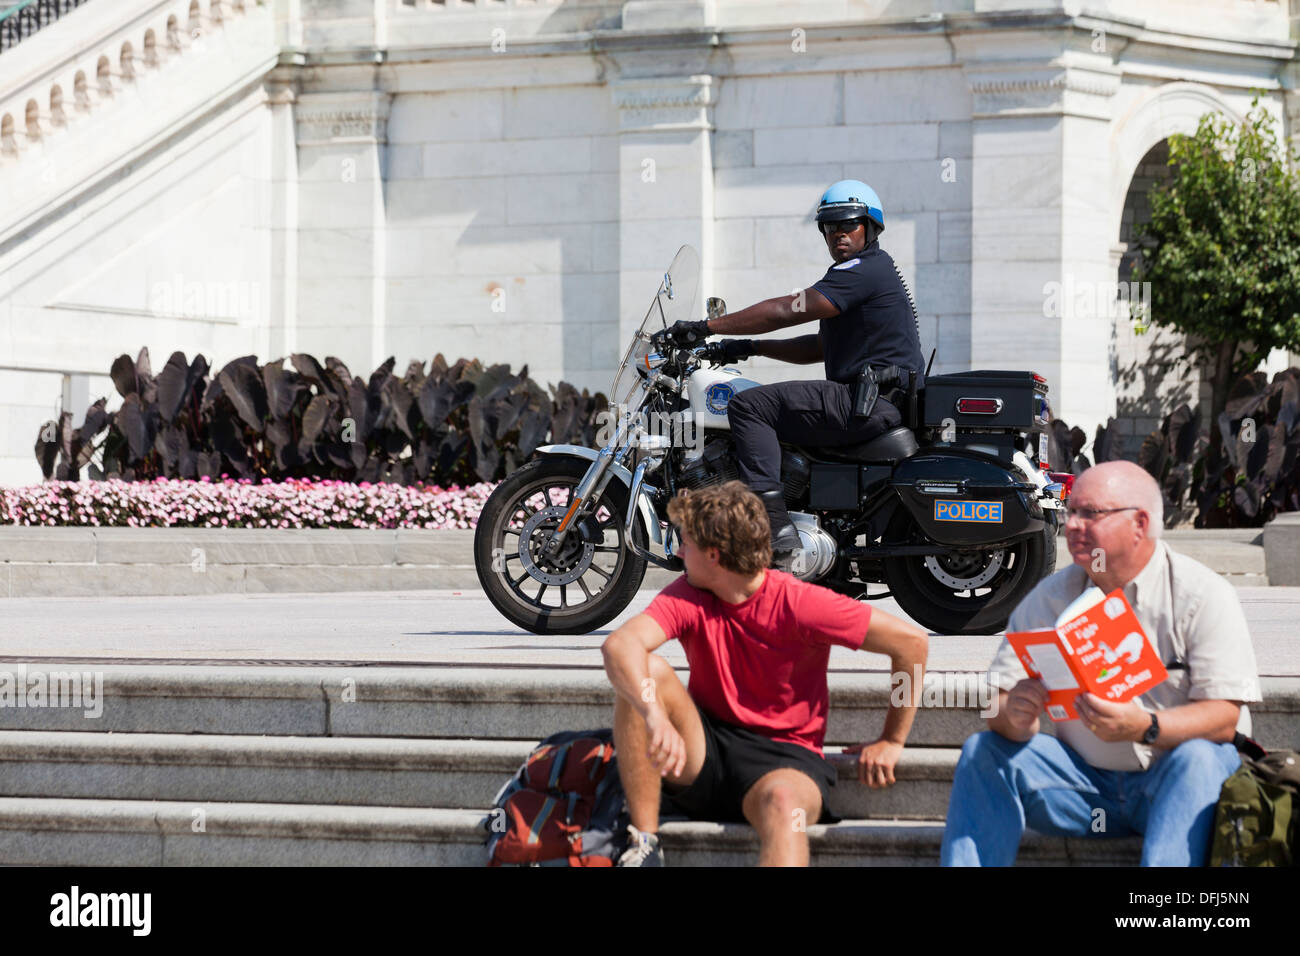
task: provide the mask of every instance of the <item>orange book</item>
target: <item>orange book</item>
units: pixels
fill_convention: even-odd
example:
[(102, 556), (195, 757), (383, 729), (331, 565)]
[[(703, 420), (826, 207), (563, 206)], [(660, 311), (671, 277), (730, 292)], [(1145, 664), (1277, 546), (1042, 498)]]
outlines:
[(1050, 693), (1046, 709), (1053, 722), (1078, 718), (1073, 704), (1074, 698), (1085, 691), (1110, 702), (1125, 703), (1166, 679), (1167, 672), (1120, 588), (1101, 598), (1099, 589), (1092, 588), (1065, 610), (1054, 629), (1007, 633), (1007, 638), (1030, 677), (1042, 680)]

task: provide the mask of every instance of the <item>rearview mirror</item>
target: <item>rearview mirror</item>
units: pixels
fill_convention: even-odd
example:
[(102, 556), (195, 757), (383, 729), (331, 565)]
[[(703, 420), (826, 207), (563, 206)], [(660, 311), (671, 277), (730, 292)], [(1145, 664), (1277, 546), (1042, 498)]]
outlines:
[(706, 303), (707, 319), (713, 319), (725, 315), (727, 311), (725, 302), (722, 298), (716, 297), (708, 297)]

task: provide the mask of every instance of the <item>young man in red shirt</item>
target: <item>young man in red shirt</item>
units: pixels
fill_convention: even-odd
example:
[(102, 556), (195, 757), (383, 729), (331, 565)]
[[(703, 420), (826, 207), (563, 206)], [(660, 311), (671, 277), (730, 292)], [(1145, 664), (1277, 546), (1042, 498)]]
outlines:
[[(614, 729), (620, 774), (627, 797), (633, 841), (618, 865), (664, 865), (657, 837), (661, 785), (678, 809), (695, 819), (749, 822), (759, 832), (761, 865), (808, 865), (809, 849), (804, 824), (821, 819), (836, 772), (821, 756), (828, 708), (827, 668), (831, 644), (889, 655), (894, 673), (915, 674), (926, 662), (928, 641), (925, 631), (850, 598), (768, 568), (771, 557), (769, 524), (762, 501), (739, 481), (682, 494), (669, 505), (669, 517), (680, 530), (686, 574), (661, 592), (645, 611), (614, 631), (602, 646), (606, 671), (617, 694)], [(895, 767), (912, 723), (922, 688), (914, 686), (910, 705), (889, 710), (880, 739), (858, 746), (860, 780), (874, 789), (893, 785)], [(689, 691), (655, 649), (674, 637), (682, 642), (690, 668)]]

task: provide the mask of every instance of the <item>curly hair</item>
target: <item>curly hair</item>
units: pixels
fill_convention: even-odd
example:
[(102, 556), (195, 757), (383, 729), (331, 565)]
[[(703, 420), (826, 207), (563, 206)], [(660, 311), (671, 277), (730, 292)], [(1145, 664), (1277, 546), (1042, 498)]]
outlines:
[(768, 567), (772, 559), (769, 519), (761, 500), (740, 481), (730, 482), (693, 491), (684, 490), (668, 504), (668, 516), (676, 526), (685, 531), (700, 548), (718, 548), (720, 566), (736, 573), (751, 575)]

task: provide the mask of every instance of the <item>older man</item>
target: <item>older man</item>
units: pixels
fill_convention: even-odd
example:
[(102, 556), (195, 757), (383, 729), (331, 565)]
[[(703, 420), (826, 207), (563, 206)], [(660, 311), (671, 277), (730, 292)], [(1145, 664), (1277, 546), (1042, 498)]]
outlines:
[(1081, 837), (1144, 835), (1142, 865), (1203, 866), (1208, 852), (1213, 815), (1222, 783), (1240, 764), (1232, 742), (1236, 731), (1249, 732), (1250, 721), (1245, 702), (1261, 700), (1252, 644), (1234, 588), (1210, 569), (1170, 550), (1159, 538), (1163, 511), (1159, 487), (1143, 469), (1128, 462), (1110, 462), (1088, 469), (1074, 485), (1065, 531), (1073, 565), (1042, 581), (1010, 617), (1009, 631), (1054, 627), (1059, 614), (1091, 584), (1107, 593), (1121, 587), (1170, 674), (1165, 681), (1128, 703), (1112, 703), (1084, 692), (1075, 699), (1080, 719), (1054, 724), (1055, 736), (1040, 733), (1040, 715), (1048, 695), (1041, 681), (1028, 679), (1012, 648), (1004, 640), (990, 668), (990, 678), (1000, 689), (998, 709), (987, 730), (967, 740), (955, 773), (941, 855), (943, 865), (1011, 865), (1025, 826), (1047, 834)]

